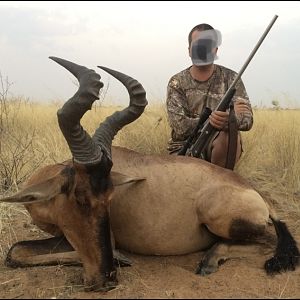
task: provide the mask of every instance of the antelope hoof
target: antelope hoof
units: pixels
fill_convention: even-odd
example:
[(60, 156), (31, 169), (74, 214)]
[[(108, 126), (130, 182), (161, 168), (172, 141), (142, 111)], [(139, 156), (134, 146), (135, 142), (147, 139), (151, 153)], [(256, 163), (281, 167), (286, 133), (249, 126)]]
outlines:
[(117, 287), (118, 283), (117, 276), (117, 271), (114, 270), (108, 274), (105, 274), (104, 283), (103, 281), (95, 283), (96, 282), (86, 282), (85, 285), (84, 291), (86, 292), (90, 292), (92, 291), (97, 292), (101, 291), (102, 292), (106, 292), (111, 290)]
[(206, 276), (211, 274), (217, 271), (220, 265), (224, 263), (225, 261), (225, 259), (221, 259), (217, 261), (212, 262), (205, 259), (199, 263), (197, 268), (195, 272), (195, 274), (201, 275), (202, 276)]
[(113, 257), (114, 266), (117, 267), (128, 267), (132, 266), (133, 262), (128, 258), (122, 254), (117, 250), (114, 250), (113, 253), (114, 259)]

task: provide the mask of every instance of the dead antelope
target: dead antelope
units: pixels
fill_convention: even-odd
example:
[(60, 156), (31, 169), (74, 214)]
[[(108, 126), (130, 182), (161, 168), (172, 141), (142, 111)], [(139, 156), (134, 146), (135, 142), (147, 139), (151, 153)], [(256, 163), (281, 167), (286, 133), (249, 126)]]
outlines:
[[(116, 285), (116, 271), (113, 265), (113, 254), (109, 235), (110, 227), (113, 233), (116, 247), (138, 254), (155, 255), (174, 255), (185, 254), (210, 248), (196, 269), (196, 273), (206, 275), (216, 271), (220, 262), (228, 257), (228, 242), (252, 241), (266, 235), (266, 228), (270, 217), (274, 225), (277, 236), (277, 246), (274, 256), (266, 261), (265, 268), (268, 274), (295, 269), (299, 261), (299, 251), (295, 241), (284, 223), (280, 221), (258, 193), (243, 179), (233, 171), (224, 169), (197, 158), (165, 155), (145, 155), (120, 147), (110, 147), (112, 139), (118, 129), (137, 118), (143, 111), (147, 103), (144, 90), (138, 82), (122, 80), (124, 75), (109, 70), (111, 74), (118, 78), (127, 86), (130, 96), (130, 106), (122, 112), (112, 116), (102, 124), (91, 140), (82, 130), (78, 123), (84, 112), (89, 108), (96, 97), (99, 86), (95, 72), (83, 70), (79, 72), (80, 89), (59, 112), (59, 122), (73, 155), (73, 161), (46, 167), (31, 177), (27, 183), (27, 187), (14, 195), (1, 201), (24, 203), (37, 226), (57, 237), (41, 241), (29, 241), (16, 243), (10, 250), (6, 260), (7, 266), (30, 266), (42, 264), (66, 263), (82, 261), (85, 273), (85, 283), (88, 290), (109, 289)], [(68, 66), (65, 62), (55, 59), (62, 64)]]

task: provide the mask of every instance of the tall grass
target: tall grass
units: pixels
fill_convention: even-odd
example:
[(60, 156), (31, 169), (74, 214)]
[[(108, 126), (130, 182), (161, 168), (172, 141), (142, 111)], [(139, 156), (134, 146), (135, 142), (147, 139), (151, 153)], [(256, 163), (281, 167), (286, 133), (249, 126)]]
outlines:
[(236, 169), (237, 172), (248, 179), (261, 193), (269, 196), (273, 203), (279, 206), (287, 213), (300, 215), (300, 137), (299, 133), (300, 127), (300, 110), (254, 110), (254, 117), (255, 122), (253, 128), (249, 131), (242, 134), (244, 145), (244, 153)]
[[(299, 133), (300, 125), (300, 110), (285, 110), (281, 109), (271, 110), (254, 109), (254, 125), (252, 130), (242, 133), (244, 151), (235, 171), (247, 179), (262, 193), (269, 196), (273, 203), (285, 209), (289, 208), (294, 213), (300, 214), (300, 137)], [(57, 103), (48, 104), (32, 103), (26, 101), (8, 101), (10, 116), (2, 129), (0, 156), (2, 160), (0, 167), (1, 194), (6, 193), (7, 186), (3, 182), (14, 184), (14, 189), (23, 181), (38, 167), (70, 158), (70, 152), (57, 124), (56, 111), (61, 106)], [(170, 129), (168, 125), (166, 112), (164, 104), (147, 106), (144, 113), (138, 120), (122, 129), (114, 139), (113, 144), (122, 146), (145, 153), (167, 153), (166, 148), (167, 142), (170, 136)], [(89, 133), (93, 134), (98, 125), (109, 115), (124, 107), (103, 107), (96, 105), (83, 116), (82, 124)], [(14, 180), (7, 181), (7, 173), (2, 169), (16, 163), (15, 148), (21, 145), (26, 146), (18, 156), (19, 170), (17, 165), (10, 175)]]

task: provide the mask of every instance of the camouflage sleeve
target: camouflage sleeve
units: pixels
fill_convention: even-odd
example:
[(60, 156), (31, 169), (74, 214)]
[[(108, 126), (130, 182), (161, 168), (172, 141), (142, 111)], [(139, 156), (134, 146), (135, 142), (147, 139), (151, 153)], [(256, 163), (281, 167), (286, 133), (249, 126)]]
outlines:
[(190, 114), (186, 106), (186, 97), (180, 87), (178, 79), (172, 77), (169, 82), (167, 88), (167, 98), (166, 102), (167, 108), (168, 119), (170, 127), (172, 128), (175, 134), (175, 140), (185, 140), (195, 127), (200, 119), (198, 118), (192, 118), (189, 116)]
[(246, 112), (240, 113), (236, 113), (237, 120), (238, 124), (238, 129), (241, 131), (248, 131), (252, 128), (253, 122), (253, 113), (250, 101), (244, 85), (242, 81), (243, 80), (239, 80), (236, 85), (236, 91), (235, 95), (233, 98), (233, 102), (240, 100), (244, 101), (248, 107), (248, 111)]

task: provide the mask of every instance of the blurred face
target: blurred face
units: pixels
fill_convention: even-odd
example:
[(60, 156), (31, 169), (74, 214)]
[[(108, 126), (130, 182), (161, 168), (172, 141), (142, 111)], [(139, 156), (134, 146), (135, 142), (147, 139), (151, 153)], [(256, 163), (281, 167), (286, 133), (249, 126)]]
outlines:
[(218, 46), (220, 42), (219, 32), (214, 30), (209, 30), (201, 31), (197, 30), (192, 33), (192, 37), (191, 44), (189, 47), (189, 55), (191, 58), (194, 65), (199, 66), (204, 66), (213, 64), (214, 60), (217, 58), (216, 53), (217, 55)]

